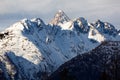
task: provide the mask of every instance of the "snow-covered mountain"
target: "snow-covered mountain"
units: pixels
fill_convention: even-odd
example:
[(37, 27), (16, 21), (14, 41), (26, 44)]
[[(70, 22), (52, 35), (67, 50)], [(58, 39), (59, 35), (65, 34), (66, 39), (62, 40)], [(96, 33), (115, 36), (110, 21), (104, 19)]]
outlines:
[(120, 41), (107, 41), (109, 42), (104, 42), (99, 46), (92, 50), (86, 53), (82, 54), (81, 54), (67, 62), (58, 68), (58, 70), (53, 73), (47, 80), (120, 80), (120, 75), (119, 77), (120, 73)]
[(45, 24), (40, 18), (30, 19), (32, 20), (24, 19), (12, 25), (4, 31), (0, 33), (0, 50), (1, 48), (0, 55), (0, 74), (2, 75), (8, 80), (12, 79), (31, 80), (38, 80), (42, 78), (43, 74), (49, 74), (53, 72), (62, 64), (76, 56), (85, 52), (87, 52), (93, 49), (98, 46), (101, 42), (108, 40), (111, 40), (120, 41), (119, 33), (115, 28), (114, 26), (108, 23), (100, 21), (98, 21), (95, 23), (90, 24), (82, 17), (72, 20), (61, 10), (59, 10), (56, 14), (52, 21), (48, 24)]

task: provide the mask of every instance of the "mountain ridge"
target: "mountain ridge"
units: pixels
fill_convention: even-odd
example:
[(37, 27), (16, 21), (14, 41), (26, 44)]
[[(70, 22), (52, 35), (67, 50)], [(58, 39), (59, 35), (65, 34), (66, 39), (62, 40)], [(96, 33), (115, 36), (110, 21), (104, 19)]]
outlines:
[(120, 47), (120, 41), (108, 41), (104, 42), (100, 45), (94, 49), (90, 51), (83, 54), (78, 55), (80, 56), (75, 57), (69, 61), (65, 63), (61, 66), (54, 72), (53, 72), (51, 76), (49, 76), (47, 80), (118, 80), (120, 79), (119, 74), (120, 76), (120, 68), (119, 70), (120, 64), (120, 51), (119, 53)]
[[(41, 79), (43, 73), (47, 73), (48, 75), (55, 71), (59, 66), (67, 61), (80, 54), (82, 54), (91, 50), (101, 44), (101, 42), (108, 40), (119, 41), (120, 41), (120, 38), (116, 30), (117, 29), (112, 28), (115, 33), (114, 35), (105, 32), (101, 32), (97, 29), (95, 25), (93, 24), (88, 23), (83, 17), (81, 17), (75, 20), (70, 20), (66, 14), (62, 11), (57, 12), (57, 23), (56, 22), (52, 24), (45, 24), (42, 19), (38, 18), (35, 18), (30, 20), (26, 19), (24, 19), (14, 24), (8, 28), (4, 31), (0, 33), (0, 47), (1, 51), (0, 52), (0, 61), (2, 64), (0, 67), (1, 70), (7, 79), (10, 80), (11, 78), (18, 79), (24, 79), (31, 80), (29, 79), (37, 80)], [(115, 27), (113, 26), (105, 25), (99, 27), (102, 27), (108, 26), (109, 27)], [(106, 24), (103, 21), (102, 24)], [(102, 29), (101, 31), (105, 29), (103, 27)], [(108, 29), (108, 32), (112, 30)], [(58, 15), (58, 13), (60, 13), (60, 15)], [(60, 23), (59, 20), (59, 18), (60, 19)], [(63, 16), (64, 16), (66, 17), (62, 17)], [(10, 74), (13, 73), (12, 75)]]

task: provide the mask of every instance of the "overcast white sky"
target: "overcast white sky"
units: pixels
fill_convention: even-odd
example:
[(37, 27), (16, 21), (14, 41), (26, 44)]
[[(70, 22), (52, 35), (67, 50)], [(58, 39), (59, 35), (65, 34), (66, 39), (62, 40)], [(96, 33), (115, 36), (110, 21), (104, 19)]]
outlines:
[(76, 18), (80, 17), (84, 17), (89, 21), (87, 22), (92, 22), (98, 19), (109, 22), (116, 26), (118, 28), (120, 28), (120, 0), (0, 0), (0, 30), (2, 30), (6, 27), (10, 27), (8, 26), (24, 18), (28, 18), (29, 19), (37, 17), (41, 18), (46, 23), (50, 21), (53, 17), (56, 12), (60, 9), (64, 11), (69, 17), (73, 19)]

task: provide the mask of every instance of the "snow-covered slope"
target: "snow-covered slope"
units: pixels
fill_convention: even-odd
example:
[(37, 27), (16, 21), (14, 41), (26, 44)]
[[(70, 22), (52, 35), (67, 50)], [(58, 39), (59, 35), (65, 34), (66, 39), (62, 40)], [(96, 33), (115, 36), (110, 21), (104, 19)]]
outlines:
[(120, 80), (120, 75), (119, 77), (120, 73), (120, 41), (107, 41), (109, 42), (104, 42), (99, 46), (94, 49), (93, 50), (78, 56), (72, 59), (64, 64), (58, 68), (58, 70), (53, 73), (48, 79), (49, 80)]
[[(49, 74), (56, 70), (59, 66), (74, 57), (78, 55), (93, 49), (94, 48), (99, 45), (102, 41), (109, 40), (120, 40), (116, 30), (112, 25), (113, 32), (116, 31), (114, 35), (102, 32), (93, 24), (89, 24), (85, 19), (81, 17), (77, 19), (73, 20), (68, 19), (70, 18), (62, 11), (60, 9), (55, 16), (55, 18), (47, 25), (39, 18), (32, 19), (30, 20), (26, 19), (22, 20), (21, 21), (14, 24), (8, 28), (4, 31), (0, 33), (0, 50), (1, 48), (0, 55), (0, 63), (1, 61), (0, 69), (3, 75), (5, 75), (5, 78), (8, 80), (12, 78), (21, 79), (25, 79), (29, 80), (34, 79), (32, 80), (37, 80), (41, 79), (44, 74)], [(117, 38), (115, 37), (118, 36)]]

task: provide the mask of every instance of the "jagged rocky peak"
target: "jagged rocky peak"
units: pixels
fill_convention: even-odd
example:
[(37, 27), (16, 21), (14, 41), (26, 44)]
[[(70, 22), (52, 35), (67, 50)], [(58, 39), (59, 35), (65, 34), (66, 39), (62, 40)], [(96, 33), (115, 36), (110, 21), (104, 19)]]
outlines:
[(80, 17), (74, 20), (74, 27), (78, 29), (82, 32), (88, 32), (89, 30), (89, 28), (88, 23), (86, 19), (82, 17)]
[[(88, 27), (90, 26), (91, 27), (87, 21), (83, 18), (81, 17), (75, 20), (70, 20), (69, 18), (63, 11), (59, 10), (56, 14), (52, 22), (50, 23), (54, 25), (46, 25), (40, 18), (28, 19), (24, 19), (14, 24), (1, 33), (0, 34), (0, 63), (2, 62), (0, 65), (0, 73), (8, 74), (8, 75), (12, 73), (13, 74), (12, 70), (18, 71), (17, 72), (14, 78), (18, 78), (20, 80), (30, 80), (42, 80), (41, 77), (45, 75), (41, 74), (44, 73), (50, 74), (56, 70), (59, 66), (72, 58), (78, 55), (93, 49), (97, 46), (103, 41), (108, 40), (105, 38), (108, 38), (112, 36), (110, 35), (106, 36), (98, 31), (94, 24), (92, 25), (92, 29)], [(120, 40), (120, 38), (118, 35), (118, 39), (116, 39), (115, 37), (108, 39), (110, 40)], [(9, 73), (8, 73), (9, 69), (9, 66), (13, 67), (15, 66), (15, 70), (14, 68), (10, 68), (11, 69)], [(1, 59), (3, 59), (4, 57), (7, 61)], [(14, 64), (9, 64), (10, 62)], [(1, 66), (2, 64), (3, 64), (2, 69)], [(10, 78), (13, 77), (10, 75)], [(6, 56), (6, 52), (8, 53)], [(7, 64), (8, 66), (6, 69)], [(6, 79), (9, 80), (11, 80), (10, 79)], [(82, 33), (85, 32), (87, 33)], [(8, 52), (11, 51), (10, 53)], [(17, 75), (18, 73), (18, 77)], [(1, 78), (1, 74), (0, 76)]]
[(112, 35), (117, 35), (118, 32), (116, 28), (111, 24), (107, 22), (104, 22), (98, 19), (94, 24), (94, 27), (100, 32)]
[(27, 33), (31, 32), (32, 33), (35, 31), (40, 30), (44, 27), (46, 26), (42, 19), (38, 18), (29, 19), (25, 18), (25, 19), (20, 20), (22, 21), (17, 22), (5, 30), (4, 33), (7, 32), (15, 34), (20, 34), (24, 32)]
[(58, 11), (55, 15), (53, 19), (50, 23), (51, 24), (56, 25), (60, 23), (62, 23), (62, 24), (71, 20), (70, 19), (64, 12), (65, 11), (59, 10)]
[(31, 19), (31, 21), (36, 23), (38, 26), (43, 25), (45, 25), (44, 21), (42, 19), (38, 18), (35, 18)]
[(80, 17), (75, 20), (80, 26), (84, 26), (88, 25), (88, 23), (86, 19), (82, 17)]
[(34, 18), (32, 19), (28, 20), (30, 19), (25, 19), (21, 20), (21, 23), (25, 26), (38, 26), (45, 25), (45, 24), (42, 19), (38, 18)]

